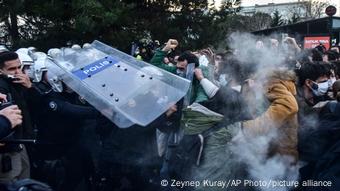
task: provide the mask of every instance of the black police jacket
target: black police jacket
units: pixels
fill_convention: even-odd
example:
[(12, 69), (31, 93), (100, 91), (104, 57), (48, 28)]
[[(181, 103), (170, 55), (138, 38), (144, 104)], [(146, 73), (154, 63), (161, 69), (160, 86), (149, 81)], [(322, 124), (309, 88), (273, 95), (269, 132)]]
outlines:
[(47, 94), (38, 96), (36, 96), (33, 112), (32, 110), (34, 121), (38, 129), (37, 138), (39, 143), (37, 147), (40, 151), (47, 155), (57, 155), (61, 154), (77, 142), (80, 136), (81, 128), (84, 124), (85, 119), (92, 119), (98, 116), (99, 112), (91, 106), (84, 106), (75, 104), (77, 95), (73, 94), (63, 93), (58, 93), (51, 91)]
[(11, 124), (8, 118), (2, 115), (0, 115), (0, 139), (2, 139), (9, 135), (12, 131)]

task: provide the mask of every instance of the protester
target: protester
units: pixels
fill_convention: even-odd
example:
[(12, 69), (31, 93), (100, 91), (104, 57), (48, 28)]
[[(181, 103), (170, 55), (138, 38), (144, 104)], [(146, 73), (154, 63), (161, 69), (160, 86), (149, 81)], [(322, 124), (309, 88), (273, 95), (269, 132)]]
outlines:
[[(197, 57), (193, 54), (189, 52), (188, 51), (183, 53), (178, 57), (177, 61), (176, 66), (171, 66), (164, 63), (163, 60), (167, 53), (175, 49), (178, 45), (178, 44), (177, 40), (173, 39), (169, 39), (165, 46), (160, 50), (156, 50), (155, 54), (151, 60), (150, 63), (154, 65), (170, 72), (178, 75), (181, 76), (185, 75), (185, 73), (187, 65), (192, 63), (195, 64), (195, 67), (199, 67), (199, 62)], [(193, 80), (193, 90), (191, 98), (191, 102), (198, 102), (202, 101), (207, 100), (209, 95), (207, 96), (204, 91), (198, 80), (195, 77)], [(203, 70), (204, 76), (207, 76), (206, 70), (204, 68)]]
[[(202, 181), (204, 180), (215, 181), (219, 180), (223, 178), (228, 178), (232, 179), (237, 177), (238, 173), (234, 167), (236, 164), (234, 156), (229, 147), (230, 142), (233, 136), (233, 130), (239, 126), (232, 124), (238, 121), (249, 119), (249, 115), (244, 111), (247, 111), (240, 93), (228, 87), (221, 87), (211, 99), (198, 103), (193, 104), (183, 110), (183, 117), (182, 121), (183, 125), (184, 136), (175, 155), (171, 164), (175, 170), (174, 177), (183, 180), (192, 179)], [(214, 188), (209, 188), (199, 187), (194, 190), (214, 190)], [(184, 152), (180, 150), (184, 148)], [(190, 157), (189, 160), (185, 158)]]
[[(178, 190), (176, 188), (160, 185), (161, 180), (211, 181), (245, 179), (289, 179), (331, 181), (336, 182), (339, 178), (337, 174), (339, 167), (337, 161), (339, 144), (339, 80), (338, 51), (328, 50), (321, 44), (313, 49), (302, 49), (293, 37), (284, 37), (281, 43), (273, 38), (236, 35), (237, 41), (228, 43), (229, 50), (221, 50), (216, 55), (211, 47), (195, 51), (178, 52), (179, 41), (170, 38), (161, 48), (159, 42), (152, 43), (140, 42), (137, 58), (169, 72), (192, 81), (192, 91), (176, 104), (172, 103), (166, 106), (168, 110), (145, 127), (135, 124), (128, 128), (120, 128), (104, 117), (64, 83), (62, 78), (54, 78), (52, 69), (44, 65), (46, 58), (52, 66), (57, 66), (43, 53), (35, 53), (26, 49), (18, 49), (19, 61), (17, 54), (7, 51), (0, 53), (0, 98), (5, 96), (9, 102), (13, 100), (17, 106), (10, 106), (0, 111), (0, 137), (5, 137), (14, 132), (9, 138), (30, 138), (32, 134), (31, 121), (37, 129), (38, 140), (41, 144), (35, 146), (37, 152), (33, 153), (34, 176), (48, 183), (57, 190), (76, 190), (83, 179), (87, 188), (92, 187), (97, 190)], [(13, 148), (7, 144), (0, 147), (1, 154), (0, 170), (3, 170), (4, 158), (10, 155), (12, 159), (24, 158), (23, 162), (11, 164), (14, 169), (8, 173), (0, 172), (0, 180), (9, 181), (29, 177), (27, 159), (24, 146), (15, 144), (14, 150), (1, 150)], [(98, 135), (91, 151), (84, 147), (84, 141), (81, 133), (84, 127), (95, 127)], [(96, 49), (96, 46), (88, 45), (82, 49), (77, 45), (71, 50), (78, 53), (84, 50)], [(187, 187), (183, 190), (216, 190), (216, 187)], [(255, 187), (242, 186), (234, 189), (251, 190)], [(104, 65), (96, 65), (93, 70), (104, 69)], [(311, 190), (311, 187), (300, 187), (299, 190)], [(91, 153), (98, 153), (92, 162)], [(58, 56), (63, 57), (62, 51), (58, 50)], [(255, 176), (262, 172), (267, 175)], [(73, 69), (67, 72), (75, 74)], [(296, 169), (301, 166), (298, 175)], [(160, 142), (159, 135), (164, 135)], [(187, 67), (193, 63), (193, 68)], [(273, 169), (273, 173), (266, 173)], [(96, 170), (97, 176), (93, 176)]]
[(255, 119), (243, 122), (243, 133), (247, 136), (252, 138), (257, 136), (261, 136), (272, 133), (277, 133), (274, 139), (270, 141), (269, 149), (267, 152), (268, 157), (272, 157), (278, 154), (283, 156), (287, 156), (291, 157), (291, 163), (296, 163), (298, 159), (297, 142), (297, 134), (298, 124), (297, 119), (298, 105), (294, 96), (296, 95), (295, 83), (296, 79), (294, 72), (286, 69), (277, 69), (266, 75), (266, 80), (263, 84), (265, 96), (269, 100), (270, 104), (266, 111)]
[[(15, 102), (19, 108), (22, 112), (23, 120), (22, 125), (14, 129), (14, 132), (9, 139), (32, 138), (33, 134), (33, 130), (30, 117), (29, 111), (26, 100), (28, 92), (32, 86), (32, 84), (28, 76), (22, 72), (21, 68), (21, 64), (17, 54), (13, 52), (7, 51), (0, 53), (0, 70), (1, 74), (0, 81), (0, 93), (7, 95), (7, 100)], [(7, 144), (0, 147), (1, 156), (2, 164), (2, 170), (0, 173), (0, 178), (1, 182), (9, 182), (15, 180), (22, 179), (30, 177), (30, 165), (28, 156), (26, 150), (25, 146), (21, 144)]]

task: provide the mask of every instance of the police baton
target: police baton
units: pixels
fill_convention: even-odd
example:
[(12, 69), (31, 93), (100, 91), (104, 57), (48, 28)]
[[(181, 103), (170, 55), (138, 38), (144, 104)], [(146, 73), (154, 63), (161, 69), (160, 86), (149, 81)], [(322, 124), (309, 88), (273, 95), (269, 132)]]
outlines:
[(35, 139), (9, 139), (7, 140), (0, 140), (0, 143), (5, 144), (53, 144), (51, 143), (39, 141)]

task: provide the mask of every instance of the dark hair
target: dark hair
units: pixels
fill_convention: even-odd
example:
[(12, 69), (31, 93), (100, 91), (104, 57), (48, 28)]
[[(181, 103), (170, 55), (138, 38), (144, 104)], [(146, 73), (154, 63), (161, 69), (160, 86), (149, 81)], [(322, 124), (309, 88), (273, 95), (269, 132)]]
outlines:
[(4, 63), (7, 61), (15, 60), (18, 59), (18, 54), (14, 52), (8, 51), (4, 51), (6, 52), (1, 52), (0, 55), (0, 68), (3, 68), (4, 67)]
[(185, 52), (181, 54), (178, 58), (178, 61), (185, 61), (185, 60), (189, 63), (187, 64), (194, 63), (196, 68), (197, 67), (199, 66), (199, 61), (198, 57), (191, 53), (192, 52), (186, 51)]
[(339, 53), (334, 50), (329, 50), (327, 51), (326, 52), (326, 53), (328, 57), (328, 61), (336, 61), (339, 57)]
[(180, 55), (180, 51), (175, 49), (176, 50), (174, 50), (167, 54), (167, 57), (170, 58), (174, 59), (175, 57)]
[(319, 49), (315, 48), (313, 49), (312, 50), (312, 60), (315, 61), (323, 61), (323, 51), (322, 53)]
[(322, 53), (323, 54), (325, 54), (326, 50), (326, 48), (323, 44), (320, 44), (314, 48), (316, 49)]
[(334, 98), (338, 101), (340, 101), (340, 80), (338, 80), (334, 82), (332, 86), (333, 94)]
[(310, 61), (309, 56), (312, 56), (312, 53), (313, 49), (302, 49), (301, 52), (297, 53), (296, 60), (297, 58), (297, 61), (301, 63), (302, 62), (308, 62)]
[(223, 59), (227, 59), (226, 58), (233, 55), (233, 51), (229, 50), (227, 50), (225, 51), (217, 52), (215, 55), (215, 56), (219, 56)]
[(228, 74), (232, 76), (237, 82), (242, 82), (248, 78), (255, 71), (254, 64), (245, 63), (241, 63), (235, 56), (229, 56), (220, 63), (219, 68), (219, 73), (222, 74)]
[(251, 118), (248, 107), (245, 101), (239, 92), (236, 91), (229, 87), (225, 86), (222, 86), (218, 91), (213, 98), (210, 99), (199, 103), (204, 106), (213, 111), (223, 115), (224, 117), (223, 122), (227, 125), (237, 121), (250, 120)]
[(332, 63), (334, 67), (334, 71), (337, 78), (338, 77), (340, 76), (340, 61), (336, 61), (332, 62)]
[(331, 68), (330, 65), (324, 62), (306, 62), (301, 64), (301, 68), (295, 71), (298, 77), (298, 84), (299, 86), (303, 86), (305, 82), (305, 80), (309, 79), (315, 81), (320, 77), (325, 75), (328, 76), (329, 76), (331, 72), (330, 71)]

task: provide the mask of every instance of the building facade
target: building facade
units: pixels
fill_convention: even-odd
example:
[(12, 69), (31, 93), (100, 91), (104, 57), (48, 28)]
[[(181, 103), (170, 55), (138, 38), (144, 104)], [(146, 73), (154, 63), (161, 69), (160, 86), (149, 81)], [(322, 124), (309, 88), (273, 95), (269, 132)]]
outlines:
[(256, 4), (253, 6), (241, 7), (239, 14), (247, 16), (251, 16), (258, 12), (266, 13), (272, 16), (275, 11), (278, 11), (284, 20), (288, 20), (292, 18), (295, 13), (297, 15), (296, 16), (300, 17), (301, 20), (305, 20), (308, 17), (311, 10), (311, 3), (308, 1), (297, 1), (299, 2), (279, 3), (269, 3), (264, 5), (260, 5)]

